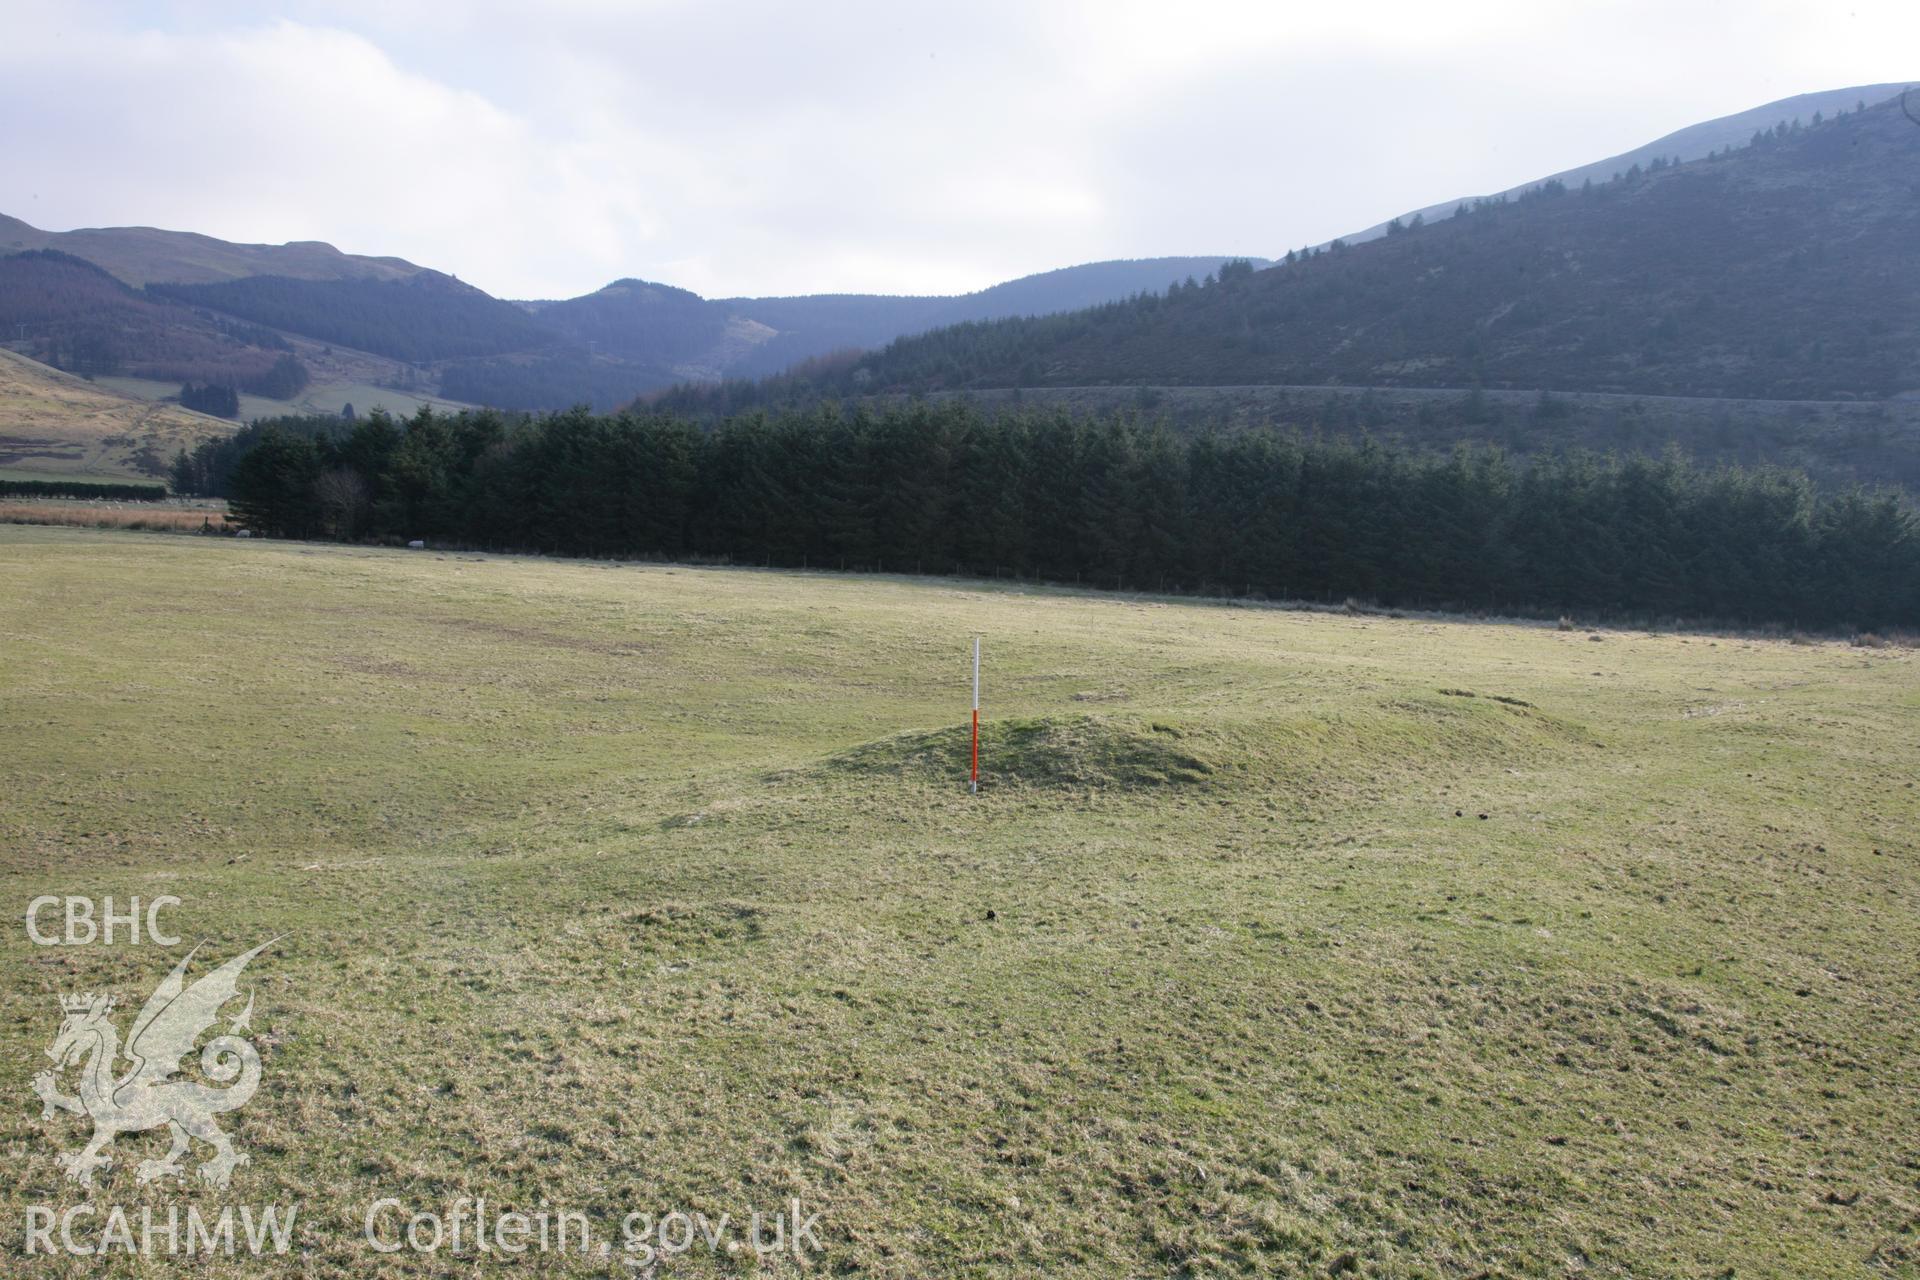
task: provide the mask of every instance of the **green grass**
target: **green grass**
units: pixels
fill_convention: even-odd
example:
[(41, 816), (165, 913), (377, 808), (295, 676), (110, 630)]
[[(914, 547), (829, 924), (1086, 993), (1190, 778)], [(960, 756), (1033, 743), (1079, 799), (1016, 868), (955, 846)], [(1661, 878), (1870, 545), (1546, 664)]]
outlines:
[[(59, 1023), (58, 992), (109, 989), (136, 1006), (178, 955), (154, 948), (32, 948), (17, 923), (34, 894), (178, 894), (177, 929), (217, 960), (284, 933), (253, 970), (266, 1084), (227, 1125), (251, 1156), (227, 1199), (301, 1203), (300, 1257), (206, 1274), (470, 1275), (474, 1259), (371, 1256), (358, 1217), (379, 1195), (442, 1211), (461, 1195), (580, 1209), (611, 1233), (628, 1208), (744, 1212), (797, 1196), (823, 1213), (827, 1272), (884, 1276), (1900, 1276), (1920, 1267), (1920, 845), (1920, 662), (1912, 650), (1283, 612), (970, 584), (447, 555), (0, 527), (0, 900), (9, 904), (1, 1042), (4, 1256), (25, 1274), (140, 1274), (127, 1260), (22, 1261), (18, 1205), (72, 1203), (52, 1156), (83, 1136), (77, 1119), (43, 1123), (25, 1084)], [(986, 636), (986, 788), (965, 793), (966, 639)], [(125, 1136), (102, 1202), (164, 1203), (129, 1176), (162, 1142)], [(528, 1274), (631, 1274), (616, 1263), (526, 1259)], [(694, 1251), (670, 1274), (751, 1273)]]
[[(473, 407), (436, 396), (398, 391), (366, 382), (324, 379), (315, 381), (291, 401), (274, 400), (251, 394), (241, 394), (239, 421), (307, 414), (338, 415), (346, 404), (352, 404), (360, 417), (380, 407), (397, 417), (409, 417), (424, 404), (438, 411), (454, 412)], [(180, 383), (118, 376), (96, 378), (96, 382), (124, 395), (151, 402), (177, 396)]]
[(118, 483), (161, 483), (157, 478), (135, 474), (123, 474), (76, 471), (47, 471), (15, 466), (0, 466), (0, 481), (61, 482), (83, 484)]

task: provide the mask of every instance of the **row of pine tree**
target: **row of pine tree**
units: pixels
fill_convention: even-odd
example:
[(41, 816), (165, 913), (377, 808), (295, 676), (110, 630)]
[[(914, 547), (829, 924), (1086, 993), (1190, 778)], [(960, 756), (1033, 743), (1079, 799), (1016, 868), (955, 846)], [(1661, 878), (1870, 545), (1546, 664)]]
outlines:
[(527, 420), (487, 413), (260, 424), (176, 461), (175, 488), (228, 495), (238, 516), (260, 532), (353, 540), (408, 540), (597, 557), (716, 557), (739, 563), (1029, 578), (1118, 589), (1340, 600), (1352, 596), (1389, 606), (1867, 627), (1920, 623), (1920, 517), (1896, 493), (1821, 493), (1802, 474), (1772, 469), (1702, 469), (1678, 457), (1561, 455), (1520, 461), (1487, 446), (1416, 455), (1365, 442), (1312, 440), (1266, 431), (1182, 434), (1131, 419), (1030, 413), (990, 416), (960, 403), (877, 409), (817, 408), (778, 415), (747, 414), (706, 427), (664, 414), (593, 415), (583, 410)]

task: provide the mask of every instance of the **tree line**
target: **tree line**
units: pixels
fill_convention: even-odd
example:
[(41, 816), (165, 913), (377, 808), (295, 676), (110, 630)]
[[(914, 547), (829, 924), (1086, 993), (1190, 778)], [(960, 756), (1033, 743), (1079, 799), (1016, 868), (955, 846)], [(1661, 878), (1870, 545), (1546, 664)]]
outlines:
[(212, 384), (199, 385), (189, 382), (182, 385), (177, 397), (182, 407), (213, 416), (231, 419), (239, 416), (239, 400), (237, 391), (233, 386)]
[(1920, 517), (1897, 492), (1821, 491), (1802, 474), (1773, 468), (1701, 468), (1679, 456), (1560, 454), (1517, 461), (1493, 446), (1463, 446), (1443, 455), (1407, 452), (1367, 440), (1313, 440), (1266, 430), (1182, 433), (1123, 414), (1098, 419), (1029, 411), (990, 416), (964, 403), (913, 403), (885, 408), (821, 406), (774, 415), (744, 414), (708, 426), (659, 412), (596, 416), (583, 409), (532, 419), (482, 412), (261, 423), (175, 459), (174, 488), (229, 497), (237, 517), (264, 534), (351, 540), (411, 540), (594, 557), (715, 557), (738, 563), (1027, 578), (1120, 589), (1340, 600), (1351, 596), (1392, 606), (1847, 626), (1920, 623)]
[(183, 384), (176, 398), (183, 407), (214, 416), (231, 419), (238, 418), (240, 411), (239, 393), (243, 391), (267, 398), (289, 400), (308, 385), (309, 375), (303, 363), (295, 355), (281, 355), (267, 370), (232, 383)]
[(0, 480), (0, 496), (60, 497), (64, 498), (127, 501), (162, 501), (168, 496), (166, 486), (131, 483), (64, 481)]

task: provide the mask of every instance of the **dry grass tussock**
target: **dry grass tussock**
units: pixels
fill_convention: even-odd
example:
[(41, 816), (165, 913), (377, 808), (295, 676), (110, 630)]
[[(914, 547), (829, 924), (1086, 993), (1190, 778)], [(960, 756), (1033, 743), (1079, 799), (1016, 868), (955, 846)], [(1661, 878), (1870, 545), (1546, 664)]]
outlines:
[(225, 504), (143, 503), (23, 498), (0, 501), (0, 523), (49, 525), (90, 528), (106, 528), (174, 532), (197, 532), (209, 525), (218, 530), (224, 526)]

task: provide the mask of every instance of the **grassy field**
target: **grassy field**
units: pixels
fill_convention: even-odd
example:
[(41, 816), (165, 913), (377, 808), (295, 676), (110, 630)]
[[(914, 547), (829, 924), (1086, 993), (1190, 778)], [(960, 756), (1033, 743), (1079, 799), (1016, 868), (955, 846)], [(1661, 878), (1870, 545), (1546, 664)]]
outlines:
[(33, 478), (83, 478), (93, 481), (152, 480), (179, 449), (231, 430), (231, 424), (172, 405), (153, 404), (103, 385), (75, 377), (0, 348), (0, 465), (8, 474)]
[[(735, 1215), (802, 1200), (827, 1250), (805, 1272), (889, 1276), (1894, 1277), (1920, 1272), (1920, 657), (1913, 650), (1298, 613), (909, 580), (548, 561), (0, 526), (0, 887), (4, 984), (0, 1256), (17, 1275), (624, 1275), (617, 1226), (629, 1210)], [(225, 1124), (252, 1159), (225, 1193), (133, 1185), (133, 1164), (164, 1150), (156, 1134), (121, 1137), (100, 1203), (299, 1203), (296, 1251), (276, 1264), (22, 1258), (22, 1206), (76, 1203), (54, 1159), (88, 1132), (74, 1116), (44, 1121), (26, 1085), (60, 1023), (60, 992), (113, 991), (130, 1013), (193, 941), (212, 964), (283, 934), (248, 970), (265, 1083)], [(460, 1196), (586, 1213), (612, 1257), (371, 1253), (360, 1224), (376, 1198), (446, 1214)], [(19, 923), (34, 895), (170, 895), (183, 947), (32, 947)], [(986, 636), (986, 787), (965, 793), (966, 637)], [(665, 1275), (796, 1273), (801, 1268), (696, 1248), (665, 1260)]]
[[(289, 415), (323, 414), (338, 415), (346, 405), (352, 404), (360, 417), (379, 407), (397, 417), (410, 416), (425, 404), (439, 411), (455, 412), (470, 406), (431, 395), (398, 391), (363, 381), (320, 379), (312, 383), (293, 401), (280, 401), (250, 394), (240, 395), (240, 422)], [(179, 383), (127, 377), (108, 377), (97, 380), (120, 394), (151, 402), (178, 394)]]

